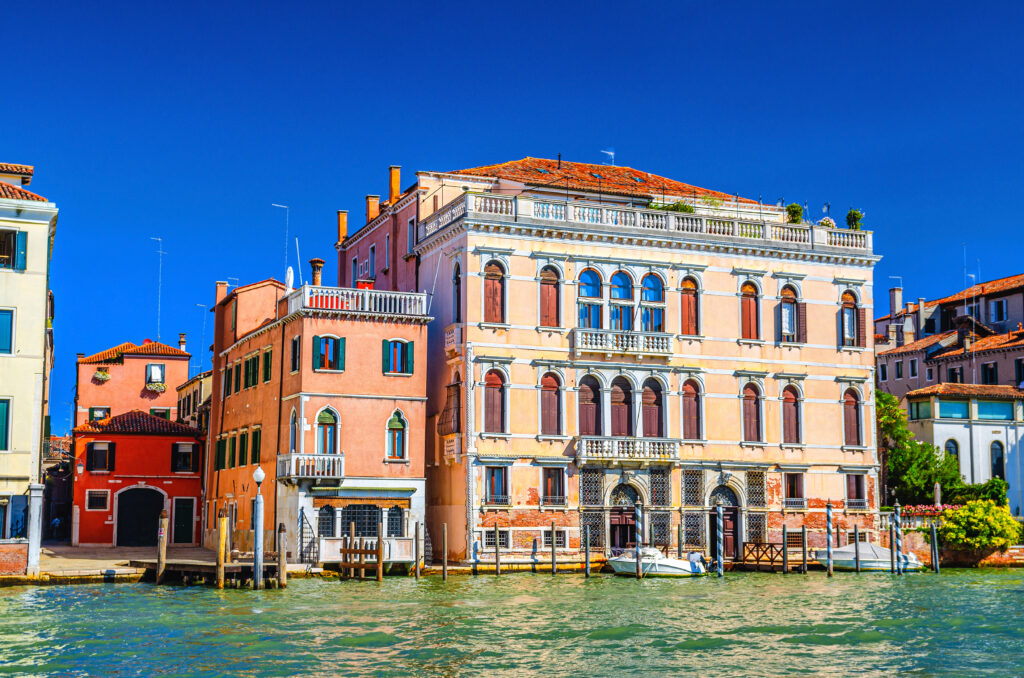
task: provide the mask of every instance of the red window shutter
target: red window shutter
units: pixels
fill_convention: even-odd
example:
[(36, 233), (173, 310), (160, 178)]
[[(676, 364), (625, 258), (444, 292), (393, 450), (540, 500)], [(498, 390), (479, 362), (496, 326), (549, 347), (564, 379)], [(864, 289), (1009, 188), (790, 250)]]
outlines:
[(580, 385), (578, 397), (580, 436), (591, 436), (600, 435), (599, 408), (600, 397), (598, 386), (588, 381), (583, 381)]
[(847, 474), (846, 478), (847, 482), (847, 499), (858, 499), (856, 476), (852, 474)]
[(697, 335), (697, 298), (695, 289), (683, 287), (681, 298), (681, 332), (685, 335)]
[(866, 309), (862, 307), (856, 308), (857, 318), (857, 326), (856, 330), (857, 334), (856, 342), (858, 347), (866, 347)]
[(743, 419), (744, 441), (756, 442), (760, 442), (760, 423), (759, 418), (758, 395), (757, 391), (751, 386), (744, 387), (743, 400)]
[(503, 380), (497, 372), (492, 371), (487, 373), (485, 380), (485, 432), (496, 433), (504, 432), (504, 403)]
[(560, 431), (559, 421), (560, 417), (558, 392), (559, 384), (556, 378), (552, 375), (545, 375), (541, 381), (541, 434), (546, 435), (558, 435)]
[(504, 281), (502, 269), (496, 264), (489, 264), (485, 269), (484, 292), (484, 321), (491, 323), (504, 323), (503, 308), (503, 287)]
[(844, 396), (844, 441), (846, 445), (856, 446), (860, 445), (858, 401), (855, 395), (848, 391)]
[(645, 386), (643, 390), (642, 400), (643, 420), (643, 433), (644, 437), (663, 437), (661, 410), (661, 396), (659, 392), (650, 386)]
[(686, 382), (683, 387), (683, 435), (684, 439), (693, 440), (699, 439), (700, 430), (698, 394), (696, 387), (690, 382)]
[(744, 339), (758, 339), (757, 314), (757, 299), (756, 292), (751, 289), (747, 289), (749, 285), (744, 285), (743, 295), (741, 299), (741, 337)]
[(558, 279), (556, 274), (548, 268), (541, 272), (540, 299), (540, 309), (541, 315), (540, 322), (541, 326), (548, 327), (558, 327)]
[(624, 385), (617, 383), (613, 383), (611, 391), (611, 436), (629, 436), (631, 433), (631, 404), (628, 384)]
[(791, 388), (785, 388), (783, 395), (783, 423), (784, 433), (783, 442), (795, 444), (799, 442), (799, 405), (796, 392)]
[(797, 326), (796, 330), (798, 343), (807, 343), (807, 306), (805, 302), (798, 302), (796, 306)]

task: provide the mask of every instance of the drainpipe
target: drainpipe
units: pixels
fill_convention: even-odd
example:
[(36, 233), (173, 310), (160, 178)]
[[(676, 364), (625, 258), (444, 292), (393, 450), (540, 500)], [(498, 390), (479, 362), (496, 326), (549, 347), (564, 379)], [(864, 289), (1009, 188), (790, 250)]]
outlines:
[(464, 429), (466, 440), (466, 451), (465, 458), (467, 477), (466, 490), (467, 494), (466, 551), (467, 558), (472, 557), (476, 520), (476, 505), (475, 494), (476, 484), (474, 463), (475, 457), (475, 437), (474, 428), (475, 406), (475, 370), (473, 364), (473, 344), (467, 341), (465, 355), (466, 393), (465, 424)]

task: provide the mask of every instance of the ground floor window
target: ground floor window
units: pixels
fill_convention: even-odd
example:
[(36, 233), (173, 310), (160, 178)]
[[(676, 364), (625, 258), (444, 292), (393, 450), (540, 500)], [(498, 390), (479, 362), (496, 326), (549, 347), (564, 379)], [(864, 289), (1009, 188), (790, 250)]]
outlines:
[[(487, 548), (494, 549), (495, 545), (495, 530), (492, 528), (484, 528), (484, 547)], [(497, 530), (499, 542), (499, 548), (504, 549), (508, 549), (510, 544), (510, 532), (507, 530), (501, 530)]]
[[(565, 548), (566, 544), (566, 534), (565, 530), (559, 530), (555, 529), (555, 544), (556, 548)], [(548, 529), (543, 531), (543, 545), (549, 548), (551, 547), (552, 535), (552, 530)]]
[(109, 490), (88, 490), (86, 493), (86, 510), (92, 510), (105, 511), (109, 509), (109, 498), (110, 494)]
[(378, 537), (378, 525), (382, 517), (380, 508), (376, 505), (362, 504), (353, 504), (343, 508), (341, 513), (342, 525), (342, 535), (348, 535), (353, 522), (355, 527), (355, 537)]
[(397, 506), (393, 506), (388, 510), (387, 519), (387, 534), (391, 537), (404, 537), (404, 530), (403, 509)]

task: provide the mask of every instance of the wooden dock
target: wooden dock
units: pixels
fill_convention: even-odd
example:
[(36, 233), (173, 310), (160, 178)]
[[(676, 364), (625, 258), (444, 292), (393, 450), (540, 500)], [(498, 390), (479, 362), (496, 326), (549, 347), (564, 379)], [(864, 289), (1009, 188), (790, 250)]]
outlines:
[[(218, 566), (216, 561), (189, 559), (167, 559), (164, 564), (163, 581), (174, 580), (186, 585), (202, 583), (209, 585), (215, 585)], [(223, 563), (225, 583), (229, 588), (240, 588), (248, 586), (254, 578), (254, 565), (250, 560)], [(267, 584), (266, 588), (275, 587), (278, 579), (278, 564), (272, 561), (263, 563), (263, 579)], [(146, 578), (155, 576), (158, 566), (158, 559), (129, 560), (129, 566), (146, 570)]]
[(801, 571), (804, 565), (802, 552), (793, 553), (791, 548), (788, 553), (784, 553), (785, 546), (781, 544), (743, 542), (743, 558), (733, 564), (736, 568), (748, 571), (758, 571), (781, 572), (787, 568), (790, 572)]

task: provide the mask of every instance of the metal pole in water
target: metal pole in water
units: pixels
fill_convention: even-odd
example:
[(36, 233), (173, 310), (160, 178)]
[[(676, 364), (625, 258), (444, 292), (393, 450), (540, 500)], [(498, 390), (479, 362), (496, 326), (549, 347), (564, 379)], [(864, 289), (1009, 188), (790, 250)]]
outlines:
[(827, 566), (827, 576), (832, 578), (833, 574), (832, 545), (833, 525), (833, 506), (829, 499), (826, 505), (826, 528), (827, 542), (826, 546)]
[(896, 521), (896, 571), (897, 575), (903, 575), (902, 539), (902, 530), (900, 512), (900, 506), (897, 498), (894, 507), (894, 513)]
[(637, 502), (634, 507), (635, 513), (635, 530), (636, 534), (635, 545), (636, 571), (637, 578), (641, 579), (643, 574), (642, 569), (641, 548), (643, 532), (642, 519), (642, 508), (640, 502)]
[(420, 536), (420, 524), (417, 520), (414, 527), (414, 561), (415, 579), (419, 581), (420, 575), (420, 563), (421, 559)]
[[(355, 522), (351, 520), (349, 528), (349, 547), (353, 550), (358, 548), (355, 535)], [(351, 568), (350, 577), (355, 579), (357, 570), (355, 566), (358, 560), (358, 554), (350, 553), (351, 558), (350, 562), (352, 566)]]
[(861, 571), (860, 548), (859, 527), (856, 523), (854, 526), (854, 544), (855, 566), (855, 571), (858, 575)]
[(585, 567), (585, 577), (590, 578), (590, 526), (586, 525), (584, 528), (584, 539)]
[(500, 539), (499, 530), (497, 524), (495, 524), (494, 529), (495, 551), (495, 572), (496, 576), (501, 574), (500, 569)]
[[(258, 590), (263, 588), (263, 579), (264, 571), (263, 564), (264, 560), (263, 527), (263, 513), (264, 501), (259, 489), (262, 481), (262, 476), (257, 483), (257, 491), (254, 506), (254, 548), (253, 571), (253, 588)], [(258, 466), (256, 470), (261, 470)]]
[(717, 577), (724, 577), (724, 529), (723, 510), (720, 497), (716, 507), (717, 531)]
[(808, 559), (807, 534), (806, 525), (802, 525), (801, 528), (802, 556), (802, 567), (801, 565), (802, 574), (806, 575), (808, 572)]
[(786, 525), (783, 525), (782, 530), (782, 558), (783, 562), (782, 571), (783, 575), (788, 574), (788, 529)]
[(378, 521), (378, 532), (375, 557), (376, 559), (376, 578), (377, 582), (383, 582), (384, 551), (384, 536), (385, 534), (383, 521)]
[(937, 539), (937, 532), (935, 523), (933, 520), (932, 522), (930, 531), (931, 537), (933, 557), (932, 564), (934, 572), (938, 574), (941, 568), (939, 547)]
[(683, 556), (683, 549), (684, 535), (683, 524), (682, 519), (678, 525), (677, 532), (677, 558), (681, 560)]
[(216, 588), (223, 589), (225, 581), (225, 556), (227, 537), (227, 519), (225, 509), (221, 508), (218, 512), (218, 516), (217, 520), (218, 526), (218, 543), (216, 567)]

